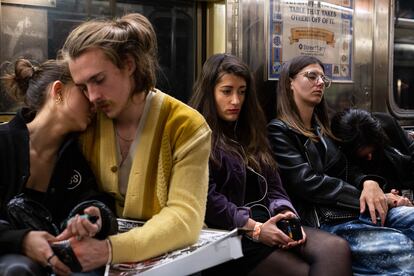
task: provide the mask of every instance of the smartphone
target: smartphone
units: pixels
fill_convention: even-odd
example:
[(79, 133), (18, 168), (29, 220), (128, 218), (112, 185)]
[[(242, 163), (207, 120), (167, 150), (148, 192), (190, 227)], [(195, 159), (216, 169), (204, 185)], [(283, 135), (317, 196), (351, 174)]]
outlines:
[(296, 218), (291, 218), (293, 219), (283, 219), (277, 222), (276, 221), (276, 226), (281, 230), (288, 236), (294, 240), (297, 241), (302, 239), (303, 238), (300, 220)]
[(79, 216), (82, 218), (87, 218), (92, 224), (96, 223), (99, 218), (98, 216), (92, 216), (88, 214), (84, 214)]
[(69, 240), (62, 240), (64, 241), (60, 241), (51, 243), (51, 247), (53, 251), (59, 259), (62, 262), (70, 268), (72, 272), (80, 272), (82, 271), (82, 267), (71, 247)]

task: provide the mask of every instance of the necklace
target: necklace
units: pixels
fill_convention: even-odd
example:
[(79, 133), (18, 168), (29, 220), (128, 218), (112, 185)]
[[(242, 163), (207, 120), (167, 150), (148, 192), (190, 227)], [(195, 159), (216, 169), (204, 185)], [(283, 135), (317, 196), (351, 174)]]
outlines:
[(121, 167), (126, 159), (127, 159), (129, 152), (129, 146), (125, 147), (121, 146), (120, 147), (121, 160), (119, 166)]
[(119, 133), (117, 129), (118, 128), (115, 128), (116, 136), (120, 138), (122, 140), (126, 142), (132, 142), (134, 139), (134, 137), (129, 139), (122, 137)]
[(119, 133), (117, 128), (115, 126), (115, 132), (117, 137), (119, 137), (119, 146), (121, 158), (119, 166), (122, 166), (124, 162), (127, 158), (129, 153), (130, 147), (132, 142), (134, 141), (135, 137), (129, 139), (122, 137)]

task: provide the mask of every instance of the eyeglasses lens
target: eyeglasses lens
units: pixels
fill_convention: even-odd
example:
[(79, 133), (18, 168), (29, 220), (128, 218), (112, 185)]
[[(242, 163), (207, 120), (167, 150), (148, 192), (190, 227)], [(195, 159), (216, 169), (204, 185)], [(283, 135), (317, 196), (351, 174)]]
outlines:
[(315, 82), (320, 78), (321, 78), (326, 88), (330, 87), (331, 83), (331, 80), (327, 77), (324, 75), (320, 75), (314, 72), (308, 72), (304, 74), (309, 80)]

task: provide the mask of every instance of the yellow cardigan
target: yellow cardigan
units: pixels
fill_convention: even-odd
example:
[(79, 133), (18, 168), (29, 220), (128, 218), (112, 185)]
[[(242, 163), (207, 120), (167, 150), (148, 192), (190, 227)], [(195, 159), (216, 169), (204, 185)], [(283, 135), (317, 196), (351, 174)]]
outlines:
[(134, 156), (125, 199), (118, 190), (117, 153), (113, 122), (100, 112), (97, 117), (97, 122), (88, 129), (81, 139), (84, 153), (90, 164), (98, 180), (101, 189), (115, 197), (117, 215), (120, 217), (147, 221), (143, 227), (136, 228), (124, 233), (111, 236), (110, 240), (112, 244), (112, 263), (140, 261), (196, 242), (203, 224), (205, 212), (208, 183), (208, 162), (211, 145), (211, 131), (204, 119), (198, 112), (179, 101), (161, 92), (156, 90), (149, 107), (147, 116), (140, 135)]

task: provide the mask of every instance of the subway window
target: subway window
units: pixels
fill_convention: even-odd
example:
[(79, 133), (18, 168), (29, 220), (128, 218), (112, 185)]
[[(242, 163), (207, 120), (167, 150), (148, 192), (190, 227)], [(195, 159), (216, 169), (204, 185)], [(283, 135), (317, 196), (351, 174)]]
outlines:
[(394, 49), (393, 83), (393, 92), (394, 100), (397, 106), (402, 109), (414, 109), (414, 28), (414, 1), (410, 0), (397, 0), (395, 3)]
[[(158, 74), (157, 88), (185, 102), (187, 101), (190, 95), (195, 76), (195, 61), (196, 45), (195, 41), (196, 23), (196, 2), (188, 0), (176, 0), (164, 1), (144, 0), (140, 1), (128, 0), (119, 1), (111, 0), (26, 0), (0, 0), (1, 23), (0, 28), (0, 71), (2, 75), (9, 67), (9, 63), (20, 57), (24, 57), (39, 63), (56, 57), (58, 51), (62, 46), (66, 37), (71, 30), (83, 21), (94, 18), (104, 18), (119, 17), (127, 13), (138, 12), (146, 16), (154, 26), (158, 40), (160, 68)], [(1, 86), (0, 95), (0, 113), (14, 112), (20, 105), (11, 98)]]

